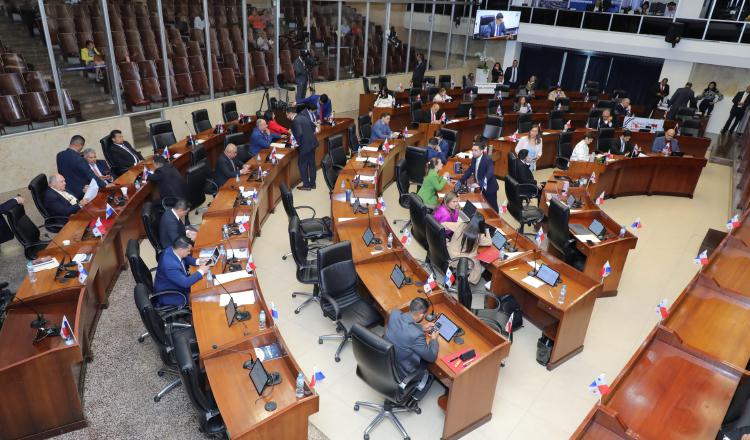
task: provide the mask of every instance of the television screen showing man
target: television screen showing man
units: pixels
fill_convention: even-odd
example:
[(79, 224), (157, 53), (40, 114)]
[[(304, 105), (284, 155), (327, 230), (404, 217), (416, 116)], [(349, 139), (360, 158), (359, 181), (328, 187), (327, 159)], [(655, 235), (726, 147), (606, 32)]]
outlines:
[(473, 34), (475, 39), (515, 39), (518, 33), (521, 15), (520, 11), (481, 10), (477, 10)]

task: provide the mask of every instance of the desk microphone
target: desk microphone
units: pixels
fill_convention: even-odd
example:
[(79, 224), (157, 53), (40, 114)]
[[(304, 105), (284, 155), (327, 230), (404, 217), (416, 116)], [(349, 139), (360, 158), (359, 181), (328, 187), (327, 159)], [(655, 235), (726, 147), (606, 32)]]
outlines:
[[(373, 248), (376, 250), (382, 250), (382, 246), (379, 246), (382, 244), (382, 240), (378, 237), (374, 237), (372, 241), (376, 246)], [(366, 206), (368, 219), (368, 227), (372, 232), (371, 223), (371, 219), (370, 215), (369, 202)], [(374, 231), (373, 234), (374, 236)]]
[(196, 143), (189, 125), (187, 121), (184, 121), (184, 123), (187, 128), (189, 134), (187, 143), (191, 146), (195, 146), (197, 144)]
[(517, 252), (518, 250), (516, 246), (517, 246), (517, 241), (520, 230), (520, 228), (518, 228), (516, 232), (515, 236), (513, 240), (514, 245), (512, 245), (508, 244), (508, 251), (511, 252)]
[(72, 267), (77, 266), (77, 264), (73, 259), (69, 253), (51, 237), (46, 233), (44, 233), (45, 237), (50, 239), (50, 242), (54, 244), (57, 248), (61, 250), (64, 254), (70, 261), (71, 262), (65, 263), (60, 263), (65, 267)]
[[(48, 322), (48, 320), (32, 306), (28, 303), (23, 300), (14, 293), (12, 298), (19, 301), (18, 302), (31, 311), (36, 314), (36, 318), (31, 321), (30, 326), (31, 328), (40, 329), (44, 328)], [(0, 284), (0, 289), (4, 289), (8, 286), (8, 282), (4, 282)]]
[[(235, 319), (240, 322), (247, 320), (251, 318), (249, 311), (244, 311), (236, 310), (236, 314)], [(214, 277), (214, 285), (219, 284), (220, 286), (229, 297), (231, 301), (234, 301), (232, 293), (228, 292), (225, 286)]]

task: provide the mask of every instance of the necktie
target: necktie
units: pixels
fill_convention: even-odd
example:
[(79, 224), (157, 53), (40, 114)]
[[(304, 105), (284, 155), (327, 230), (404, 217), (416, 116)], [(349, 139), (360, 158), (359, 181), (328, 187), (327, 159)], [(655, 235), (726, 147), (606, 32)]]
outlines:
[(495, 36), (499, 36), (499, 27), (496, 23), (495, 28)]
[(59, 194), (64, 198), (72, 205), (74, 205), (78, 203), (75, 197), (73, 196), (69, 193), (65, 191), (58, 191)]
[(516, 73), (517, 69), (515, 68), (513, 68), (512, 71), (511, 81), (509, 82), (515, 83), (516, 81)]
[(97, 177), (101, 177), (102, 175), (97, 166), (95, 165), (97, 164), (90, 164), (90, 166), (92, 170)]
[(139, 161), (137, 156), (128, 148), (124, 144), (120, 145), (121, 144), (115, 144), (118, 146), (123, 149), (129, 154), (130, 154), (134, 162), (133, 164), (135, 164)]
[(185, 267), (185, 264), (181, 258), (176, 254), (173, 255), (177, 258), (180, 268), (182, 269), (183, 273), (187, 275), (187, 271)]

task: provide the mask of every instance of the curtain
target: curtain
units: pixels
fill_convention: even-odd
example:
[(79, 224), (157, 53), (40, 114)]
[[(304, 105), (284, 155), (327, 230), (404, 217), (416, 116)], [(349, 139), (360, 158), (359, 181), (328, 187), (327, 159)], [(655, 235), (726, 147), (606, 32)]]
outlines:
[(647, 105), (649, 91), (658, 83), (663, 64), (663, 60), (643, 58), (635, 58), (620, 56), (615, 56), (612, 65), (608, 82), (606, 86), (606, 91), (611, 92), (616, 89), (626, 90), (633, 104)]
[[(531, 75), (536, 75), (538, 79), (539, 88), (545, 88), (557, 83), (562, 62), (564, 51), (561, 49), (536, 46), (530, 46), (524, 45), (522, 49), (519, 61), (519, 73), (520, 77), (519, 82), (523, 84), (527, 81)], [(509, 66), (502, 66), (506, 68)]]
[(568, 54), (562, 78), (561, 85), (564, 90), (580, 90), (586, 63), (587, 56), (582, 54), (572, 52), (568, 52)]

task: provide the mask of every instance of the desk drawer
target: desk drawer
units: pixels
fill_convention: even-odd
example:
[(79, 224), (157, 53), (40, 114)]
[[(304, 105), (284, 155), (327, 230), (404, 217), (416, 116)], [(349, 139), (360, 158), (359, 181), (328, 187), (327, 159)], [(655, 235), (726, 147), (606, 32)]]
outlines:
[(562, 313), (556, 308), (552, 306), (541, 300), (540, 299), (537, 303), (537, 308), (538, 308), (543, 311), (547, 314), (552, 316), (559, 320), (562, 316)]

